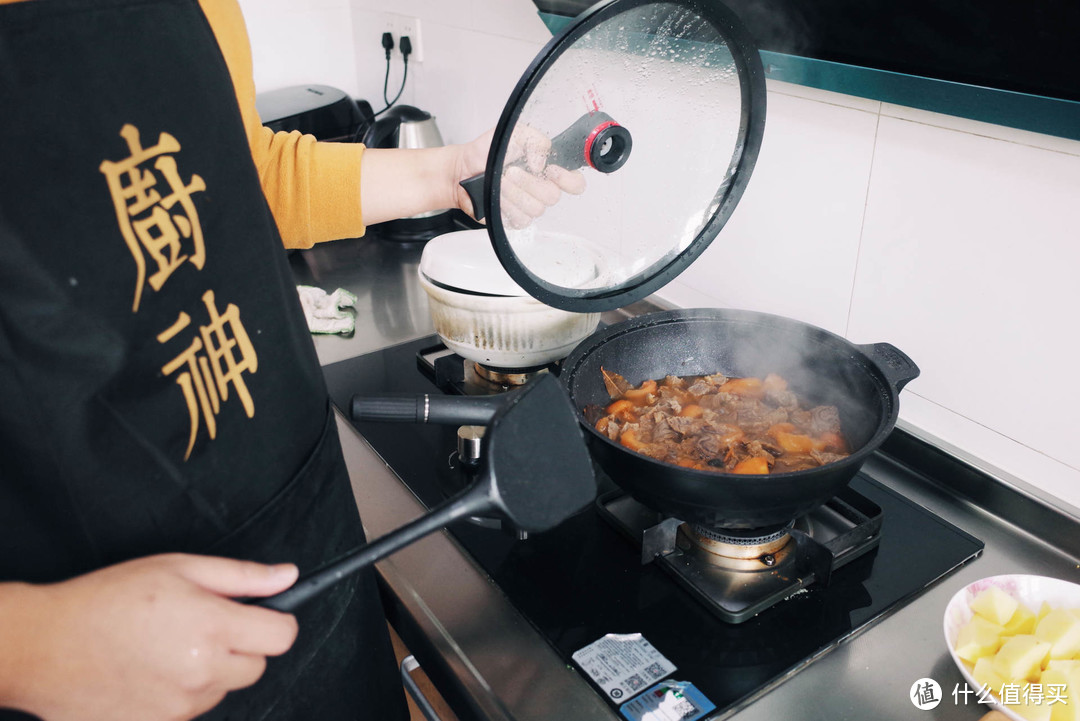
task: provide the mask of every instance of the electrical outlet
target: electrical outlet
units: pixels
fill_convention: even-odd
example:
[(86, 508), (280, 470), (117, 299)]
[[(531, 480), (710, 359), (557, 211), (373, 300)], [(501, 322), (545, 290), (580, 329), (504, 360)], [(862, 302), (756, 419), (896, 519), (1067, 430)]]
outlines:
[(418, 63), (423, 61), (423, 49), (420, 18), (390, 13), (383, 13), (383, 26), (379, 33), (390, 32), (394, 38), (396, 54), (400, 52), (400, 38), (408, 35), (412, 48), (412, 52), (409, 57), (409, 63)]

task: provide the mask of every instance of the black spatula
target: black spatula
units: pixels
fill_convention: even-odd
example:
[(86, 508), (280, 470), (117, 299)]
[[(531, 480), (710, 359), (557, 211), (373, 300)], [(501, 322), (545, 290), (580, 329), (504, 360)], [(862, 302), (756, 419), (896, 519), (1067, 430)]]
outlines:
[(566, 393), (553, 375), (541, 374), (520, 391), (507, 397), (495, 412), (485, 436), (487, 444), (477, 480), (469, 487), (410, 523), (346, 554), (300, 580), (288, 590), (267, 598), (252, 600), (254, 604), (282, 611), (291, 612), (338, 581), (437, 530), (463, 518), (480, 515), (498, 514), (519, 529), (529, 532), (541, 532), (554, 527), (593, 500), (596, 489), (591, 461), (574, 410)]

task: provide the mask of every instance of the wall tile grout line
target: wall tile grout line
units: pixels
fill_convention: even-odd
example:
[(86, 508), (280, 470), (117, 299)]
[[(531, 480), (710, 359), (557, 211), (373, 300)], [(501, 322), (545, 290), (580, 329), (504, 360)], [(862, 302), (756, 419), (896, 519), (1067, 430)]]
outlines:
[(851, 281), (851, 287), (849, 295), (847, 315), (844, 326), (844, 338), (849, 337), (855, 297), (855, 291), (858, 277), (860, 256), (862, 251), (870, 191), (873, 178), (874, 166), (877, 153), (877, 144), (881, 118), (880, 105), (875, 125), (874, 138), (872, 146), (870, 166), (867, 176), (866, 187), (855, 258)]

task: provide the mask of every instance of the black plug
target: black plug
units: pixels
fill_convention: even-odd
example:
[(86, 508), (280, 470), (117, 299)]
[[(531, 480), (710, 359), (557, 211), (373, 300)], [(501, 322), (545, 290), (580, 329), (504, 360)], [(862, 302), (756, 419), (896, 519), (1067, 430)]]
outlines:
[(407, 61), (408, 57), (412, 52), (411, 42), (409, 36), (402, 36), (399, 43), (399, 47), (404, 59)]
[(381, 42), (383, 48), (384, 48), (387, 61), (389, 61), (394, 45), (393, 35), (389, 32), (383, 32)]

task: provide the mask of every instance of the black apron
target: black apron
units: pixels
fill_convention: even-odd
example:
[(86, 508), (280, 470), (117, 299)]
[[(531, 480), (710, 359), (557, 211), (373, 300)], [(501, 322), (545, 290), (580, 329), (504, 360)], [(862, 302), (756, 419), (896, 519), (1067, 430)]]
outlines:
[[(363, 541), (363, 537), (320, 370), (273, 218), (262, 194), (224, 59), (196, 0), (35, 0), (0, 7), (0, 580), (55, 581), (138, 556), (177, 551), (274, 562), (295, 561), (304, 573)], [(299, 612), (300, 635), (290, 652), (269, 662), (265, 675), (254, 687), (229, 694), (207, 719), (401, 719), (407, 715), (372, 571), (314, 601)]]

